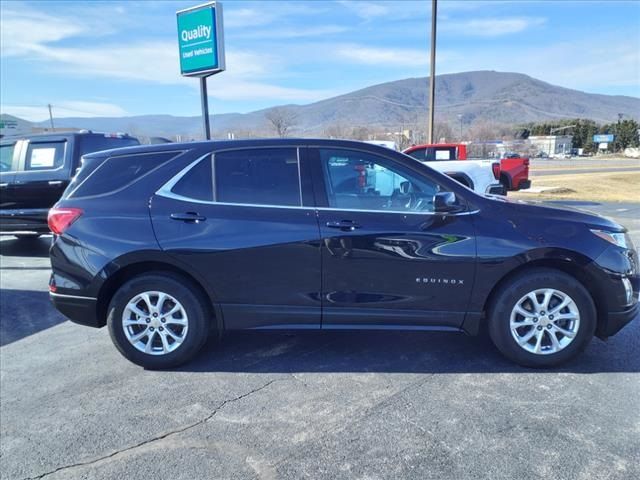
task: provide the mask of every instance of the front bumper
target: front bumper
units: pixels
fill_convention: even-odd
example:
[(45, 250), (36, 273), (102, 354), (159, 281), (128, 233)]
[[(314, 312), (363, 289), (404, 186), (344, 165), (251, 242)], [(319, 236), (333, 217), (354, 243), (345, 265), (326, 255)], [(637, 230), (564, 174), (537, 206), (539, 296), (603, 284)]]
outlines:
[(62, 294), (50, 292), (50, 299), (55, 308), (71, 321), (82, 325), (99, 328), (105, 325), (98, 319), (97, 312), (97, 299), (89, 297)]
[(0, 233), (26, 232), (49, 233), (49, 228), (47, 223), (48, 209), (2, 209), (0, 212)]
[(640, 303), (636, 302), (634, 305), (623, 311), (619, 312), (609, 312), (605, 321), (599, 322), (597, 336), (604, 339), (614, 335), (619, 332), (622, 328), (635, 319), (640, 311)]

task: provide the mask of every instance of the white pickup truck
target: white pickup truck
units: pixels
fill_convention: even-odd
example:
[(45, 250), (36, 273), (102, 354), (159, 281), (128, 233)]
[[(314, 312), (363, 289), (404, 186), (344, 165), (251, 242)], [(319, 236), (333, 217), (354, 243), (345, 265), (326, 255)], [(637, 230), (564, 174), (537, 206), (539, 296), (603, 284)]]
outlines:
[[(438, 171), (446, 174), (471, 189), (480, 194), (490, 194), (505, 195), (505, 190), (503, 186), (500, 182), (500, 162), (492, 160), (469, 160), (461, 161), (442, 158), (438, 158), (438, 152), (436, 152), (436, 159), (432, 161), (425, 161), (424, 154), (424, 150), (408, 153), (408, 155)], [(367, 143), (378, 145), (397, 150), (395, 142), (371, 140), (366, 142)]]

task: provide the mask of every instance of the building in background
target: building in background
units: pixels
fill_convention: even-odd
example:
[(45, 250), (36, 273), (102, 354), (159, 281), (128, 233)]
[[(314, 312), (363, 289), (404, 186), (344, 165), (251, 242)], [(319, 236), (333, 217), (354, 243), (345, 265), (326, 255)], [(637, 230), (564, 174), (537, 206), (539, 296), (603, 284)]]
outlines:
[(573, 135), (549, 135), (547, 136), (529, 136), (528, 139), (532, 147), (539, 153), (543, 153), (551, 157), (560, 155), (571, 154), (572, 148), (572, 143)]

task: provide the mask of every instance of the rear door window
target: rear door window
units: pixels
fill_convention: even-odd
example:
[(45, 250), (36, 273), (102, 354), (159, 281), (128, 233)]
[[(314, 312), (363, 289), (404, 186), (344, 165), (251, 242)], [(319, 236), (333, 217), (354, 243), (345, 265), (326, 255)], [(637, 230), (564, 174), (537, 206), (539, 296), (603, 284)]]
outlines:
[(271, 148), (238, 150), (216, 153), (214, 157), (215, 179), (214, 197), (217, 202), (227, 203), (275, 206), (301, 206), (301, 188), (297, 148)]
[(212, 162), (211, 157), (208, 156), (187, 172), (175, 185), (171, 190), (172, 193), (188, 199), (192, 199), (213, 202), (213, 185)]
[(67, 141), (52, 141), (50, 142), (29, 142), (27, 149), (24, 170), (29, 171), (54, 170), (59, 168), (64, 165), (65, 152)]

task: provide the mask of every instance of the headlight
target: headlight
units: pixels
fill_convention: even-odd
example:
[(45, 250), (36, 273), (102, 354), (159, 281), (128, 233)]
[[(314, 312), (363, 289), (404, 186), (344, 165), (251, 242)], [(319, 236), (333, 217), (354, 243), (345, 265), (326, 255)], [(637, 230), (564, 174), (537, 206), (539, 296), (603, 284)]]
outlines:
[(591, 232), (610, 243), (619, 247), (626, 249), (634, 249), (633, 244), (629, 235), (625, 233), (604, 231), (602, 230), (596, 230), (592, 229)]

